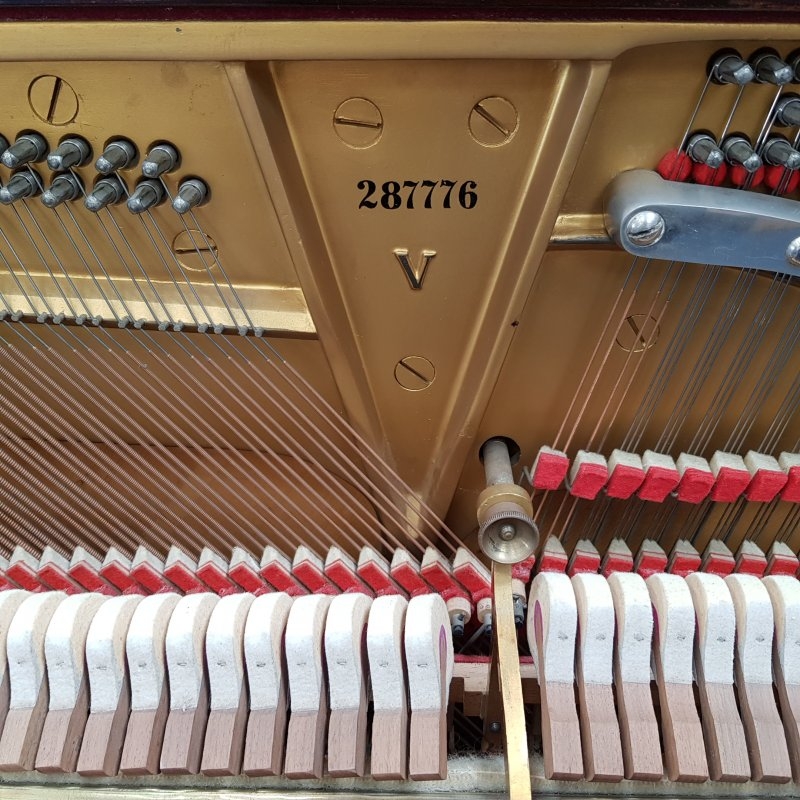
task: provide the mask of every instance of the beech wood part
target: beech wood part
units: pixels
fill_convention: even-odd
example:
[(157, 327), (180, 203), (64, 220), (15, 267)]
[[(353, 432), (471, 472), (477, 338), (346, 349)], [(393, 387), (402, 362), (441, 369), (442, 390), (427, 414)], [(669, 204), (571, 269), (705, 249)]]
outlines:
[(74, 707), (70, 709), (57, 709), (48, 711), (44, 723), (37, 753), (35, 767), (37, 771), (44, 773), (67, 773), (75, 771), (83, 735), (88, 716), (89, 697), (88, 692), (88, 680), (84, 675)]
[(213, 709), (209, 712), (204, 742), (201, 769), (204, 774), (211, 776), (229, 776), (239, 774), (242, 763), (245, 733), (247, 728), (247, 718), (248, 702), (246, 692), (241, 692), (239, 706), (235, 709)]
[(130, 711), (129, 685), (127, 678), (116, 711), (90, 713), (86, 723), (76, 771), (83, 776), (115, 776), (119, 770), (121, 758)]
[(454, 658), (450, 621), (446, 603), (440, 595), (433, 594), (411, 598), (407, 609), (404, 639), (410, 710), (408, 776), (413, 780), (435, 780), (447, 777), (447, 713), (449, 690)]
[(203, 681), (199, 695), (197, 708), (191, 709), (171, 709), (167, 719), (161, 753), (160, 771), (165, 774), (195, 774), (199, 772), (208, 715), (208, 695), (207, 682)]
[(664, 753), (667, 772), (670, 781), (701, 782), (708, 780), (708, 766), (701, 724), (694, 698), (692, 665), (695, 628), (695, 613), (690, 591), (684, 578), (674, 575), (659, 573), (648, 577), (647, 583), (654, 609), (655, 628), (654, 657), (660, 702)]
[[(408, 602), (403, 596), (396, 595), (376, 598), (372, 603), (367, 624), (367, 649), (374, 707), (371, 736), (370, 774), (374, 780), (403, 780), (407, 777), (408, 747), (407, 677), (403, 655), (403, 631)], [(488, 665), (480, 665), (487, 680), (488, 676)]]
[(619, 723), (617, 719), (612, 685), (613, 675), (613, 651), (615, 624), (615, 616), (612, 596), (606, 578), (597, 574), (576, 574), (572, 578), (578, 613), (577, 681), (585, 778), (596, 781), (620, 781), (624, 776), (624, 770)]
[(625, 777), (631, 779), (655, 781), (663, 777), (663, 762), (658, 728), (651, 689), (651, 662), (653, 618), (650, 596), (644, 579), (638, 573), (614, 573), (607, 578), (615, 607), (616, 628), (614, 658), (615, 685)]
[(735, 676), (744, 727), (748, 744), (753, 781), (784, 783), (791, 779), (791, 766), (784, 729), (774, 697), (772, 668), (773, 662), (774, 617), (772, 602), (768, 591), (761, 579), (749, 574), (733, 574), (724, 579), (732, 595), (736, 614), (737, 637), (735, 665)]
[(169, 707), (168, 691), (165, 684), (160, 704), (154, 709), (132, 710), (129, 716), (119, 770), (123, 775), (152, 775), (158, 773), (163, 742)]
[(710, 777), (716, 781), (742, 782), (750, 779), (750, 764), (744, 729), (737, 706), (733, 684), (733, 671), (736, 628), (734, 604), (728, 587), (720, 576), (713, 574), (694, 573), (686, 576), (696, 613), (695, 675), (700, 703), (703, 730)]
[(245, 738), (242, 773), (255, 777), (281, 774), (286, 733), (288, 681), (283, 639), (287, 620), (293, 601), (287, 594), (280, 592), (257, 596), (249, 610), (244, 633), (244, 650), (250, 707)]
[(545, 778), (551, 779), (579, 779), (583, 777), (583, 764), (580, 729), (575, 701), (574, 676), (574, 660), (577, 625), (577, 610), (574, 592), (569, 578), (561, 573), (540, 573), (533, 580), (529, 597), (527, 631), (528, 641), (537, 665), (540, 687)]
[(800, 781), (800, 582), (796, 578), (784, 575), (767, 576), (762, 581), (770, 596), (773, 608), (775, 625), (775, 637), (773, 659), (774, 681), (777, 689), (794, 782)]

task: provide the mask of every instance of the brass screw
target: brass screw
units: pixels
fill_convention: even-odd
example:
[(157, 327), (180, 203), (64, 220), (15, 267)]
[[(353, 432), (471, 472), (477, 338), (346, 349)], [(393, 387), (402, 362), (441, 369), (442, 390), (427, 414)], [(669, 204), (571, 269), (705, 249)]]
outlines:
[(493, 96), (482, 99), (474, 105), (470, 112), (469, 119), (469, 132), (475, 141), (485, 147), (499, 147), (510, 141), (516, 132), (519, 124), (519, 118), (517, 110), (507, 99), (497, 96)]
[(34, 79), (29, 85), (28, 96), (30, 107), (39, 119), (54, 126), (62, 126), (71, 123), (77, 116), (79, 104), (77, 95), (71, 86), (60, 77), (52, 75), (43, 75)]
[(420, 391), (429, 387), (435, 379), (435, 368), (431, 361), (422, 356), (410, 355), (401, 359), (396, 365), (394, 373), (395, 379), (400, 386), (410, 391)]
[(195, 229), (190, 229), (179, 232), (174, 238), (172, 244), (172, 250), (182, 266), (191, 271), (206, 272), (215, 266), (218, 249), (216, 244), (212, 237)]
[(356, 149), (365, 149), (375, 144), (381, 137), (383, 126), (383, 119), (379, 108), (370, 100), (358, 97), (346, 100), (339, 105), (334, 113), (333, 120), (333, 127), (340, 139), (347, 145)]

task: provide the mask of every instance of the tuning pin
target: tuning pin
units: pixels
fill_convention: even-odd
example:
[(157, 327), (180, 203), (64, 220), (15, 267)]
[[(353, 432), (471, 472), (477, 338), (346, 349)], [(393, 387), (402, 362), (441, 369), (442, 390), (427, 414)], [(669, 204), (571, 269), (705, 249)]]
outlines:
[(707, 134), (696, 134), (691, 137), (687, 144), (686, 151), (692, 160), (698, 163), (704, 164), (713, 169), (719, 167), (724, 161), (724, 154), (719, 148), (714, 138)]
[(794, 95), (786, 95), (780, 99), (776, 107), (775, 114), (775, 123), (780, 126), (789, 127), (800, 126), (800, 96)]
[(753, 67), (733, 51), (726, 51), (716, 56), (712, 61), (709, 68), (710, 77), (717, 83), (743, 86), (754, 80), (755, 74)]
[(762, 153), (764, 161), (770, 165), (783, 167), (790, 170), (797, 170), (800, 166), (800, 152), (793, 148), (789, 142), (785, 139), (780, 137), (776, 137), (768, 140), (764, 146)]
[(762, 165), (762, 161), (759, 155), (755, 152), (750, 143), (744, 136), (738, 135), (731, 135), (722, 143), (721, 147), (727, 161), (733, 165), (740, 165), (749, 173), (755, 173)]
[(196, 178), (191, 178), (181, 182), (172, 204), (174, 210), (180, 214), (185, 214), (190, 210), (206, 202), (208, 195), (208, 185), (203, 181)]
[(43, 192), (41, 199), (43, 204), (49, 208), (53, 208), (61, 204), (78, 198), (82, 193), (82, 187), (78, 178), (71, 173), (66, 173), (55, 176), (49, 188)]
[(7, 167), (14, 169), (28, 163), (41, 161), (46, 154), (48, 146), (46, 140), (40, 135), (36, 133), (21, 134), (13, 145), (6, 148), (0, 157), (0, 161)]
[(70, 137), (63, 140), (56, 149), (47, 156), (47, 162), (48, 166), (51, 170), (58, 171), (65, 170), (75, 166), (80, 166), (87, 162), (91, 156), (91, 149), (89, 144), (83, 139), (79, 137)]
[(114, 175), (100, 179), (95, 185), (91, 193), (86, 196), (84, 203), (85, 207), (90, 211), (97, 212), (106, 207), (117, 203), (121, 201), (125, 195), (125, 187), (122, 181), (119, 177)]
[(140, 214), (154, 207), (163, 201), (165, 194), (164, 189), (160, 182), (153, 180), (143, 180), (138, 185), (127, 201), (127, 207), (130, 212), (134, 214)]
[(30, 170), (26, 170), (14, 174), (6, 185), (0, 189), (0, 204), (9, 205), (18, 200), (35, 196), (40, 190), (40, 183), (38, 175)]
[(163, 143), (155, 146), (150, 150), (142, 164), (142, 174), (149, 178), (157, 178), (163, 174), (173, 170), (179, 165), (179, 156), (177, 151), (171, 144)]
[(772, 51), (764, 51), (755, 54), (751, 60), (753, 68), (755, 72), (755, 78), (758, 83), (767, 83), (778, 86), (782, 86), (790, 82), (794, 79), (794, 69), (780, 58)]
[(107, 144), (103, 152), (98, 158), (95, 163), (95, 167), (98, 172), (103, 175), (108, 175), (118, 170), (124, 169), (130, 166), (134, 163), (137, 157), (137, 152), (135, 146), (129, 141), (125, 139), (119, 139), (111, 141)]

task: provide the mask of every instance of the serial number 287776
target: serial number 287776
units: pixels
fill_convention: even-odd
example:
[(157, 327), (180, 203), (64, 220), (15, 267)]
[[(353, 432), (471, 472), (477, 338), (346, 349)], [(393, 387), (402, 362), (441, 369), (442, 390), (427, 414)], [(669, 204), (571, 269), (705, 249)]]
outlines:
[(402, 182), (392, 180), (383, 182), (379, 190), (376, 182), (367, 179), (358, 181), (357, 188), (364, 193), (358, 205), (359, 209), (373, 209), (379, 206), (387, 210), (423, 208), (428, 209), (439, 207), (446, 209), (454, 208), (473, 209), (478, 203), (477, 184), (474, 180), (456, 181), (444, 179), (439, 181), (427, 180), (416, 181), (406, 180)]

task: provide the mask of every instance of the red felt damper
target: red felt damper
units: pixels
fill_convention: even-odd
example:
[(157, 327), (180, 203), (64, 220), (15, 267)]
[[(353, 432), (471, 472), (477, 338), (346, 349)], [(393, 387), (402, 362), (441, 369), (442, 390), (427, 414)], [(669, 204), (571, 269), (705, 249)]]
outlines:
[(599, 571), (601, 559), (597, 549), (587, 540), (580, 540), (575, 546), (567, 570), (567, 574), (571, 577), (578, 574), (595, 574)]
[(70, 565), (69, 572), (70, 576), (79, 584), (89, 591), (111, 596), (118, 595), (120, 590), (113, 586), (101, 576), (99, 569), (90, 564), (85, 561), (75, 561)]
[(568, 557), (563, 547), (557, 538), (550, 536), (546, 541), (539, 562), (538, 572), (549, 572), (562, 573), (566, 572), (568, 564)]
[(800, 560), (784, 542), (774, 542), (771, 547), (769, 552), (766, 573), (768, 575), (781, 576), (795, 576), (800, 568)]
[(646, 540), (642, 544), (635, 560), (635, 572), (645, 579), (654, 574), (665, 572), (667, 567), (668, 559), (666, 554), (663, 549), (654, 542), (650, 540)]
[(692, 168), (692, 161), (686, 153), (677, 149), (674, 149), (667, 152), (658, 163), (656, 170), (660, 176), (666, 180), (684, 182), (689, 178)]
[(786, 473), (781, 470), (773, 470), (759, 469), (754, 474), (744, 494), (746, 499), (750, 501), (763, 502), (771, 502), (786, 485), (789, 477)]
[(293, 564), (292, 569), (293, 575), (314, 594), (331, 595), (335, 595), (340, 594), (340, 590), (332, 583), (316, 565), (308, 561)]
[(249, 565), (243, 562), (230, 565), (228, 573), (229, 577), (245, 591), (253, 594), (258, 595), (270, 592), (271, 588), (260, 574)]
[(69, 576), (68, 572), (58, 565), (53, 563), (42, 563), (38, 571), (38, 575), (41, 582), (56, 591), (62, 591), (70, 595), (81, 593), (84, 589)]
[(421, 575), (418, 564), (408, 556), (404, 557), (404, 551), (398, 549), (393, 557), (390, 569), (391, 574), (396, 583), (411, 597), (433, 593), (432, 588)]
[(239, 592), (240, 588), (228, 577), (227, 573), (228, 572), (212, 561), (208, 561), (198, 566), (197, 575), (213, 592), (221, 596)]
[(129, 560), (123, 557), (116, 557), (111, 551), (106, 557), (100, 569), (100, 573), (109, 583), (118, 588), (121, 592), (126, 593), (141, 591), (142, 588), (131, 575), (131, 566)]
[(0, 557), (0, 591), (20, 588), (14, 581), (9, 578), (7, 574), (8, 566), (8, 562), (4, 559)]
[(715, 483), (709, 495), (710, 500), (718, 502), (733, 502), (739, 498), (747, 488), (750, 483), (751, 477), (749, 471), (730, 468), (728, 467), (721, 467), (717, 474)]
[(532, 572), (536, 562), (536, 555), (532, 555), (522, 561), (512, 565), (512, 579), (518, 580), (525, 584), (527, 584), (530, 580)]
[(735, 187), (740, 188), (744, 187), (748, 189), (752, 189), (756, 188), (763, 182), (765, 175), (765, 170), (763, 166), (758, 168), (754, 173), (748, 173), (741, 164), (730, 167), (729, 174), (729, 180)]
[(578, 498), (594, 500), (603, 488), (608, 480), (608, 467), (602, 464), (588, 463), (581, 463), (569, 488), (570, 493)]
[(709, 167), (708, 165), (699, 163), (694, 163), (692, 169), (692, 178), (695, 183), (703, 185), (718, 186), (722, 185), (726, 180), (728, 172), (727, 165), (723, 164), (716, 168)]
[(347, 593), (359, 592), (370, 597), (374, 596), (373, 592), (362, 580), (351, 566), (339, 559), (335, 559), (330, 562), (325, 564), (324, 571), (326, 575), (342, 592)]
[(736, 563), (733, 554), (723, 542), (716, 540), (712, 540), (707, 547), (703, 557), (702, 566), (702, 571), (710, 574), (714, 574), (724, 578), (735, 570)]
[(570, 464), (566, 454), (548, 447), (542, 447), (537, 455), (532, 468), (531, 477), (531, 484), (534, 489), (551, 490), (559, 489), (564, 481), (568, 472)]
[(633, 571), (634, 566), (632, 553), (626, 548), (625, 550), (619, 549), (609, 549), (603, 559), (600, 572), (604, 577), (608, 577), (614, 573), (629, 573)]
[(131, 575), (137, 583), (141, 585), (144, 589), (153, 594), (172, 591), (175, 591), (176, 587), (160, 572), (149, 563), (143, 560), (142, 562), (134, 566), (131, 571)]
[(614, 468), (609, 478), (606, 488), (606, 494), (610, 497), (620, 499), (628, 499), (638, 490), (643, 483), (645, 478), (645, 474), (644, 469), (621, 464), (617, 464)]
[(292, 575), (288, 560), (285, 556), (276, 552), (270, 553), (265, 552), (265, 556), (260, 565), (260, 572), (264, 579), (278, 591), (284, 592), (290, 596), (294, 597), (308, 594), (308, 589)]
[(644, 481), (638, 491), (637, 495), (639, 499), (655, 502), (663, 502), (678, 485), (680, 481), (680, 475), (678, 470), (655, 466), (651, 466), (645, 473)]
[(672, 574), (685, 578), (690, 574), (700, 570), (701, 564), (701, 558), (696, 549), (687, 542), (681, 540), (676, 543), (672, 551), (668, 564), (667, 571)]
[(187, 565), (179, 561), (176, 561), (165, 566), (164, 573), (167, 579), (182, 591), (187, 594), (207, 592), (211, 589), (201, 580), (197, 576)]
[(695, 504), (704, 501), (714, 486), (715, 482), (714, 475), (709, 471), (692, 468), (688, 468), (684, 473), (677, 487), (677, 498), (681, 501)]
[(760, 578), (765, 574), (767, 566), (767, 560), (762, 550), (753, 543), (745, 540), (740, 547), (736, 559), (736, 573), (751, 575)]
[(790, 194), (795, 191), (800, 181), (800, 174), (797, 170), (791, 171), (779, 166), (772, 165), (765, 168), (765, 175), (764, 182), (766, 186), (780, 196), (784, 196)]
[(454, 568), (454, 575), (470, 594), (474, 603), (476, 603), (487, 598), (491, 597), (491, 584), (486, 580), (484, 575), (472, 564), (464, 563)]
[(358, 564), (357, 570), (358, 574), (377, 596), (383, 596), (400, 595), (406, 597), (406, 592), (392, 579), (393, 578), (374, 561), (366, 560)]
[(426, 582), (447, 601), (454, 597), (462, 597), (469, 600), (468, 593), (453, 576), (448, 570), (442, 561), (435, 559), (427, 563), (424, 560), (421, 568), (421, 573)]
[(791, 466), (787, 473), (787, 482), (781, 494), (781, 500), (789, 502), (800, 502), (800, 466)]

